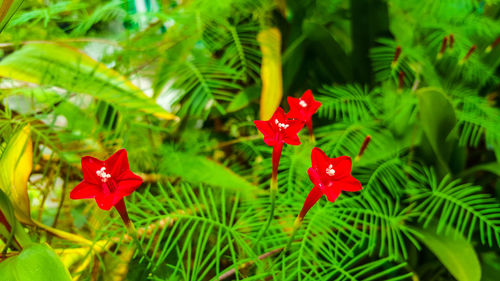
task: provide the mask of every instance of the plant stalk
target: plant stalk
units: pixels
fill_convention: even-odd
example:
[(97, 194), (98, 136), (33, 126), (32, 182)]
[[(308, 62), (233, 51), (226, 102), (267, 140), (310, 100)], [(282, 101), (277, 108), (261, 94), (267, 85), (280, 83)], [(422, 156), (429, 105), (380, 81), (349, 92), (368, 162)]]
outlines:
[(283, 147), (283, 143), (273, 146), (272, 158), (272, 175), (270, 185), (270, 196), (271, 208), (269, 216), (267, 221), (264, 227), (260, 232), (257, 239), (258, 242), (267, 231), (271, 223), (274, 216), (274, 211), (276, 203), (276, 196), (278, 192), (278, 180), (277, 182), (278, 168), (280, 159)]

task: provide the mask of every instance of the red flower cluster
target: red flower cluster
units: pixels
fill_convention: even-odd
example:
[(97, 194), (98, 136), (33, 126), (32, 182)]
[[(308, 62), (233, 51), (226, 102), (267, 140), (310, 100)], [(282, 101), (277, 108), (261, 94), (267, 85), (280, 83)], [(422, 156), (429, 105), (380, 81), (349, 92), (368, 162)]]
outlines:
[(288, 97), (287, 101), (289, 102), (290, 110), (286, 115), (282, 108), (278, 107), (269, 121), (262, 121), (258, 120), (254, 121), (256, 126), (264, 135), (264, 140), (270, 147), (282, 143), (286, 143), (292, 145), (299, 145), (300, 141), (297, 134), (302, 128), (306, 124), (312, 135), (312, 115), (317, 112), (317, 111), (322, 104), (314, 99), (311, 90), (307, 90), (302, 97), (298, 98)]
[[(123, 198), (136, 190), (142, 183), (142, 179), (130, 171), (126, 150), (122, 148), (105, 161), (88, 156), (83, 157), (81, 161), (83, 176), (83, 181), (72, 190), (69, 196), (73, 199), (82, 199), (95, 198), (99, 208), (108, 210), (114, 207), (118, 210), (129, 231), (136, 239), (139, 244), (135, 230), (128, 216)], [(300, 145), (300, 140), (297, 134), (306, 123), (312, 136), (312, 116), (322, 104), (314, 100), (312, 93), (309, 89), (301, 98), (288, 97), (290, 111), (287, 115), (282, 108), (278, 107), (270, 120), (264, 121), (256, 120), (254, 122), (259, 131), (264, 135), (264, 142), (268, 145), (273, 147), (273, 153), (272, 158), (273, 166), (271, 182), (271, 210), (268, 222), (263, 231), (259, 234), (259, 238), (266, 231), (273, 216), (275, 199), (277, 191), (277, 176), (280, 157), (284, 143), (291, 145)], [(306, 198), (304, 205), (298, 217), (294, 232), (295, 233), (309, 209), (320, 199), (323, 193), (331, 203), (336, 200), (342, 191), (358, 191), (362, 189), (361, 183), (351, 175), (352, 163), (351, 158), (347, 156), (341, 156), (337, 158), (330, 158), (320, 149), (315, 147), (311, 152), (312, 167), (307, 170), (310, 179), (314, 186)], [(360, 158), (371, 139), (369, 135), (365, 140), (357, 157), (356, 162)], [(0, 216), (0, 223), (4, 223), (5, 219)]]

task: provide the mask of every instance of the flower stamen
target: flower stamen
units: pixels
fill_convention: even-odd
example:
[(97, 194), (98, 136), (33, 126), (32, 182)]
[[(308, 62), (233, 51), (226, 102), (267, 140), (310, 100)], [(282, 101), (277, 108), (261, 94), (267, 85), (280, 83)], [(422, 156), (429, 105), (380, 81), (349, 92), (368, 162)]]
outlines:
[(334, 176), (335, 174), (335, 169), (334, 171), (333, 166), (331, 163), (326, 170), (326, 173), (330, 176)]
[(103, 167), (101, 169), (96, 171), (97, 176), (100, 177), (102, 182), (107, 182), (108, 179), (111, 178), (111, 175), (106, 173), (105, 171), (106, 169), (107, 168)]
[(281, 131), (283, 129), (287, 129), (289, 126), (289, 124), (281, 123), (277, 120), (279, 119), (275, 119), (275, 124), (278, 125), (279, 130)]
[(305, 108), (305, 106), (306, 108), (308, 104), (306, 104), (308, 103), (303, 100), (300, 100), (299, 105)]

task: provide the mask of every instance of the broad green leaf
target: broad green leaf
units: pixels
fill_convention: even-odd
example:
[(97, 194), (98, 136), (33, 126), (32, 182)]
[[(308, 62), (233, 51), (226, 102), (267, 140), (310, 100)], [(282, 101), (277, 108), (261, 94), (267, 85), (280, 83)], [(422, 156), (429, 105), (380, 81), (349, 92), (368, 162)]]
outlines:
[(34, 244), (26, 248), (18, 255), (10, 258), (0, 264), (0, 276), (2, 277), (2, 281), (45, 281), (49, 280), (54, 281), (64, 281), (71, 280), (71, 276), (60, 259), (48, 245), (44, 244)]
[(473, 246), (462, 236), (458, 234), (454, 235), (450, 235), (436, 234), (436, 227), (432, 227), (427, 229), (415, 229), (420, 235), (419, 239), (430, 249), (454, 277), (459, 281), (479, 281), (481, 278), (481, 267), (477, 256)]
[(226, 110), (226, 112), (234, 112), (244, 108), (251, 102), (259, 98), (259, 90), (257, 86), (253, 86), (245, 89), (235, 96), (235, 97), (229, 105)]
[(126, 78), (117, 72), (94, 60), (79, 50), (65, 45), (52, 43), (33, 43), (25, 46), (7, 57), (0, 62), (0, 76), (28, 82), (40, 85), (60, 87), (72, 92), (88, 94), (96, 98), (110, 103), (117, 106), (120, 110), (141, 111), (148, 114), (152, 114), (159, 118), (169, 120), (178, 118), (174, 115), (167, 112), (152, 99), (148, 97), (137, 87)]
[(486, 252), (481, 254), (482, 268), (482, 281), (496, 281), (500, 275), (500, 258), (496, 252), (492, 251), (490, 252)]
[(17, 219), (23, 223), (31, 223), (30, 210), (30, 204), (27, 189), (27, 182), (32, 170), (33, 147), (30, 135), (30, 126), (26, 125), (15, 133), (9, 140), (0, 158), (0, 188), (7, 196), (13, 204)]
[(5, 193), (0, 189), (0, 235), (8, 240), (6, 241), (11, 243), (14, 247), (20, 248), (25, 247), (31, 244), (31, 240), (15, 217), (14, 208)]
[(197, 184), (206, 184), (243, 192), (251, 193), (257, 191), (257, 187), (238, 175), (228, 168), (218, 163), (203, 156), (190, 154), (189, 153), (174, 151), (170, 151), (162, 162), (161, 170), (163, 174), (179, 177), (190, 183)]
[[(320, 76), (322, 80), (333, 82), (333, 81), (344, 82), (350, 81), (352, 74), (352, 69), (350, 63), (350, 59), (347, 55), (344, 48), (339, 43), (329, 30), (323, 26), (313, 21), (304, 21), (303, 28), (303, 33), (307, 36), (308, 48), (307, 52), (313, 52), (314, 55), (315, 75)], [(301, 79), (297, 75), (295, 79)]]
[(269, 120), (281, 101), (283, 93), (281, 57), (281, 32), (276, 28), (270, 28), (261, 31), (258, 35), (257, 38), (260, 44), (262, 55), (261, 73), (262, 85), (260, 104), (260, 120)]
[(426, 137), (436, 156), (441, 168), (448, 171), (448, 162), (457, 137), (453, 130), (456, 123), (456, 118), (454, 108), (444, 93), (437, 89), (425, 88), (418, 91), (417, 93), (419, 100), (419, 114), (422, 127)]
[(3, 30), (14, 14), (21, 5), (22, 4), (24, 0), (3, 0), (0, 7), (0, 32), (3, 31)]

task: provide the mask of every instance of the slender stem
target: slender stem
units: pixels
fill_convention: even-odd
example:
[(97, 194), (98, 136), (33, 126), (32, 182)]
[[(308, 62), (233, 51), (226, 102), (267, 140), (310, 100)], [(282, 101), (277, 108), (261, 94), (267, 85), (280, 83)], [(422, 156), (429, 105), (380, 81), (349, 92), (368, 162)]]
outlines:
[(310, 119), (306, 121), (306, 126), (307, 126), (310, 138), (310, 140), (313, 144), (315, 140), (315, 139), (313, 131), (313, 126), (312, 119)]
[(125, 202), (122, 198), (115, 206), (115, 207), (120, 215), (126, 227), (128, 233), (133, 239), (138, 249), (143, 257), (144, 258), (150, 263), (152, 262), (151, 260), (146, 254), (142, 246), (138, 237), (137, 231), (135, 227), (130, 219), (126, 208)]
[(300, 217), (300, 214), (296, 219), (294, 223), (293, 230), (289, 240), (281, 254), (283, 256), (285, 255), (287, 251), (290, 247), (293, 241), (298, 230), (302, 224), (303, 220), (303, 217)]
[[(236, 270), (239, 270), (244, 269), (254, 264), (253, 260), (245, 263), (240, 266), (236, 266), (230, 270), (219, 276), (218, 280), (220, 281), (228, 278), (235, 274)], [(270, 251), (263, 254), (258, 257), (259, 260), (262, 260), (275, 254), (283, 250), (283, 248), (279, 248)]]
[(278, 172), (278, 168), (281, 155), (283, 146), (283, 143), (273, 146), (272, 158), (272, 175), (270, 185), (270, 196), (271, 208), (269, 216), (267, 221), (264, 227), (260, 232), (257, 238), (257, 244), (261, 240), (262, 236), (266, 233), (269, 227), (274, 216), (274, 212), (276, 200), (276, 196), (278, 192), (278, 183), (277, 178)]

